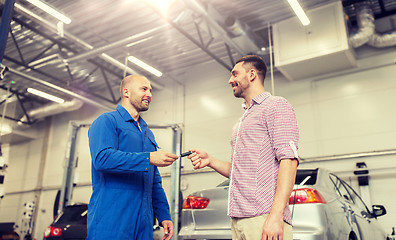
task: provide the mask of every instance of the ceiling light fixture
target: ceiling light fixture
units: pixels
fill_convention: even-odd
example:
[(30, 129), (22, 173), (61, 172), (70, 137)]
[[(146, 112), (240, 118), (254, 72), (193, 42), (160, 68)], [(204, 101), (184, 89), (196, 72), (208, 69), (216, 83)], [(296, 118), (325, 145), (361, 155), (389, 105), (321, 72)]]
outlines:
[(173, 1), (175, 0), (148, 0), (148, 4), (149, 3), (155, 6), (158, 6), (159, 10), (164, 14), (167, 15), (167, 11), (171, 4), (173, 4)]
[(70, 24), (72, 20), (68, 17), (61, 13), (57, 10), (43, 2), (39, 0), (25, 0), (32, 4), (44, 11), (61, 21), (66, 24)]
[(299, 3), (298, 2), (297, 0), (288, 0), (289, 5), (290, 5), (297, 16), (302, 24), (305, 26), (309, 25), (310, 23), (310, 21)]
[(158, 77), (160, 77), (164, 74), (163, 73), (151, 66), (136, 58), (137, 57), (130, 56), (129, 55), (128, 60), (137, 65), (153, 74)]
[(38, 90), (33, 88), (28, 88), (27, 91), (28, 92), (30, 93), (41, 97), (58, 103), (62, 103), (66, 101), (63, 99), (52, 95)]

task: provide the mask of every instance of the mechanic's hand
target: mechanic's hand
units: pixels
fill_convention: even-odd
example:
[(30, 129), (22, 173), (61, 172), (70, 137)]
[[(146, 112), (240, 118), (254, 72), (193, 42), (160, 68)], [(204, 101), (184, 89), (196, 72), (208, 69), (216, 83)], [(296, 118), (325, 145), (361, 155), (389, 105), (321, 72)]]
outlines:
[(197, 169), (204, 168), (210, 164), (210, 157), (205, 151), (198, 149), (191, 149), (190, 151), (194, 152), (187, 157), (191, 160), (191, 161), (194, 167), (192, 168)]
[(279, 219), (273, 217), (272, 218), (270, 214), (265, 221), (264, 224), (262, 235), (262, 240), (283, 240), (284, 227), (284, 223), (283, 218), (279, 218)]
[(174, 231), (174, 226), (172, 222), (173, 221), (168, 220), (164, 220), (163, 222), (162, 220), (162, 225), (164, 229), (164, 237), (163, 235), (162, 240), (170, 240), (172, 238)]
[(159, 150), (160, 151), (150, 152), (150, 165), (154, 165), (158, 167), (165, 167), (170, 165), (176, 160), (179, 158), (177, 155), (170, 153), (165, 151)]

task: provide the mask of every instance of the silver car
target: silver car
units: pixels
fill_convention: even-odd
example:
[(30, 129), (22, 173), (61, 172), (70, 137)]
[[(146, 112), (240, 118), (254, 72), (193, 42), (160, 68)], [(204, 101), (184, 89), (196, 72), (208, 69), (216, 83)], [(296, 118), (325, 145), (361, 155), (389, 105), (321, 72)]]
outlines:
[[(385, 209), (382, 205), (373, 205), (370, 210), (355, 191), (344, 181), (325, 169), (317, 168), (319, 169), (298, 169), (294, 189), (289, 199), (290, 208), (292, 212), (293, 224), (293, 238), (296, 240), (374, 240), (387, 239), (386, 235), (377, 222), (376, 218), (387, 213)], [(230, 219), (227, 215), (228, 191), (228, 180), (215, 188), (201, 191), (191, 194), (184, 199), (182, 214), (181, 229), (179, 235), (179, 239), (231, 239), (231, 232)]]

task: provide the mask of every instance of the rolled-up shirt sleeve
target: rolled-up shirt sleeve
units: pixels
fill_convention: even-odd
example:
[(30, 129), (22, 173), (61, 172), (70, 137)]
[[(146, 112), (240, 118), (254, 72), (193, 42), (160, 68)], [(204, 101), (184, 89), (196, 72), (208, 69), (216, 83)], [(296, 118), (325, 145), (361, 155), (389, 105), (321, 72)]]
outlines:
[(274, 102), (275, 106), (271, 110), (267, 119), (268, 127), (269, 134), (272, 141), (276, 159), (279, 161), (283, 159), (294, 159), (298, 160), (298, 154), (299, 132), (296, 117), (294, 110), (292, 106), (285, 98), (279, 98)]

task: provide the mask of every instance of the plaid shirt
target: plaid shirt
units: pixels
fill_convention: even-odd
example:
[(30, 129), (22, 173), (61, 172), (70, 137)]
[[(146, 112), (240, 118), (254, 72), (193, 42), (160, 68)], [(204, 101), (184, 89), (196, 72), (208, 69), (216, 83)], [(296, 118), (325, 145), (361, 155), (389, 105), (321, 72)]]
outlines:
[[(298, 159), (297, 151), (299, 138), (299, 132), (293, 107), (289, 104), (287, 100), (281, 97), (276, 97), (267, 92), (264, 92), (253, 99), (250, 106), (245, 112), (238, 122), (234, 127), (231, 142), (233, 155), (230, 179), (228, 215), (231, 217), (253, 217), (269, 213), (272, 205), (275, 194), (280, 161), (283, 159)], [(284, 212), (284, 220), (291, 225), (291, 214), (288, 203)]]

